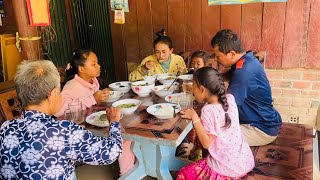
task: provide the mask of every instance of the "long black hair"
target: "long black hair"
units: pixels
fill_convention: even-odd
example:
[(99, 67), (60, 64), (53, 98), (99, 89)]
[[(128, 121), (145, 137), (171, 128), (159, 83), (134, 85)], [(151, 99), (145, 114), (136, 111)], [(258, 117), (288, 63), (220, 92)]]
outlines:
[(153, 44), (155, 49), (156, 44), (160, 43), (158, 42), (166, 44), (169, 46), (169, 49), (172, 49), (173, 47), (172, 41), (170, 37), (168, 36), (167, 35), (165, 31), (165, 29), (161, 29), (160, 31), (156, 32), (156, 34), (157, 38), (155, 39)]
[(231, 120), (228, 114), (228, 110), (229, 106), (226, 96), (226, 92), (223, 79), (222, 78), (219, 74), (218, 71), (210, 67), (205, 67), (198, 69), (194, 74), (194, 79), (198, 86), (202, 86), (209, 90), (209, 92), (213, 95), (219, 96), (218, 97), (218, 99), (222, 106), (225, 112), (225, 124), (223, 127), (229, 128), (231, 124)]
[(75, 74), (78, 74), (78, 70), (79, 66), (84, 66), (84, 64), (87, 59), (87, 58), (91, 52), (94, 52), (90, 49), (75, 49), (77, 50), (73, 51), (73, 55), (71, 60), (70, 63), (69, 61), (70, 65), (68, 65), (66, 72), (66, 77), (67, 81), (68, 81), (74, 78)]

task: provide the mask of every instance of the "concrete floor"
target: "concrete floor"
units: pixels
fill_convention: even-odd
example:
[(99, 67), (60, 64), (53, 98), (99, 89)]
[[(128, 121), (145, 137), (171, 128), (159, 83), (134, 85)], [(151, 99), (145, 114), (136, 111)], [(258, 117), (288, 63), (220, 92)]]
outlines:
[[(104, 165), (96, 166), (84, 164), (76, 167), (76, 174), (77, 180), (114, 180), (118, 179), (119, 175), (119, 167), (117, 162), (114, 163), (110, 165)], [(142, 179), (143, 180), (156, 180), (156, 178), (150, 177), (148, 176)], [(177, 172), (173, 172), (171, 173), (174, 179), (176, 178)]]

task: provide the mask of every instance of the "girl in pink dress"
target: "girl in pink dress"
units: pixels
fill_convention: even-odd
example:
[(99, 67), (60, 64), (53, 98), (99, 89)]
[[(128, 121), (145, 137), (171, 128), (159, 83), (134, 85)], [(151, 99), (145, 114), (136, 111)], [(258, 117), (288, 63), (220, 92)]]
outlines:
[(181, 169), (178, 174), (177, 179), (180, 180), (193, 180), (208, 179), (212, 180), (233, 179), (244, 177), (247, 173), (253, 169), (254, 165), (254, 158), (251, 150), (249, 146), (241, 132), (239, 121), (237, 106), (234, 97), (230, 94), (226, 94), (224, 83), (218, 72), (214, 69), (210, 67), (205, 67), (196, 71), (194, 75), (193, 89), (196, 100), (201, 103), (206, 101), (206, 105), (201, 110), (201, 117), (198, 116), (194, 109), (188, 109), (181, 112), (183, 118), (187, 118), (192, 120), (197, 135), (203, 147), (209, 150), (208, 156)]
[[(92, 50), (88, 49), (78, 49), (73, 52), (73, 57), (68, 66), (66, 72), (68, 81), (63, 88), (61, 92), (62, 98), (62, 107), (59, 112), (55, 114), (56, 117), (63, 116), (64, 112), (68, 107), (68, 105), (72, 100), (77, 99), (81, 102), (84, 109), (100, 103), (105, 102), (109, 95), (109, 89), (99, 90), (100, 86), (97, 77), (100, 76), (100, 67), (97, 56)], [(132, 141), (124, 141), (122, 153), (118, 160), (120, 168), (120, 175), (122, 175), (131, 169), (134, 165), (135, 157), (131, 149)]]

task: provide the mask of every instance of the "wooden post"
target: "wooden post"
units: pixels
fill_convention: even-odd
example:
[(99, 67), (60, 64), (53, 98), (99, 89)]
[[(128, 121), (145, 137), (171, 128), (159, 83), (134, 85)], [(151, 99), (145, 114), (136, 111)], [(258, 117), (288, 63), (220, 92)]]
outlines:
[[(13, 0), (12, 2), (18, 30), (19, 34), (19, 37), (23, 38), (34, 37), (38, 37), (41, 35), (38, 31), (36, 26), (30, 26), (29, 22), (28, 13), (25, 0)], [(22, 54), (22, 58), (25, 60), (35, 60), (42, 59), (42, 58), (41, 38), (40, 40), (21, 40)]]

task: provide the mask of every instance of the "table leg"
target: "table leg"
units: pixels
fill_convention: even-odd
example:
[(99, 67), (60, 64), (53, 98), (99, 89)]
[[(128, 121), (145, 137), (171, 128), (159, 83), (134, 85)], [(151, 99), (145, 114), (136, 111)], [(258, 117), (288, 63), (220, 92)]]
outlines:
[(134, 152), (137, 159), (137, 162), (133, 168), (125, 174), (121, 176), (118, 180), (124, 180), (141, 179), (147, 175), (154, 177), (160, 180), (171, 180), (173, 179), (170, 173), (170, 170), (177, 171), (188, 164), (189, 162), (181, 160), (175, 157), (175, 153), (176, 147), (171, 147), (152, 144), (146, 142), (144, 143), (134, 142), (133, 148), (133, 152)]
[(137, 161), (133, 168), (132, 168), (126, 173), (117, 179), (120, 180), (128, 180), (137, 179), (135, 180), (141, 179), (147, 175), (146, 173), (146, 169), (144, 165), (143, 155), (141, 150), (140, 147), (140, 143), (136, 142), (132, 142), (134, 143), (133, 147), (133, 151), (137, 159)]
[(157, 154), (157, 178), (160, 179), (172, 179), (172, 177), (170, 173), (170, 171), (178, 171), (183, 167), (189, 164), (192, 161), (185, 161), (178, 158), (175, 155), (176, 148), (175, 147), (159, 146), (159, 150)]

